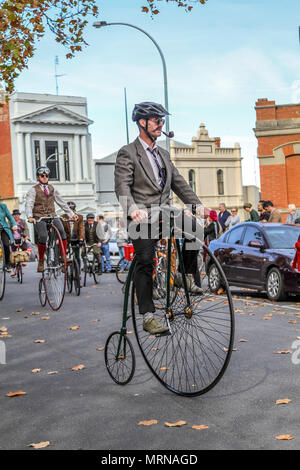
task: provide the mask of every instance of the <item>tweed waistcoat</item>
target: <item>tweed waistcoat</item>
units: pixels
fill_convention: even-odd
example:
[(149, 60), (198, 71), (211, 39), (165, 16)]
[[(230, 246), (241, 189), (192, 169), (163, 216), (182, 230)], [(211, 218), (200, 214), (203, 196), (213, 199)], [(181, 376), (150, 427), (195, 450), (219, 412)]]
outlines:
[(35, 187), (36, 194), (35, 201), (33, 209), (33, 216), (38, 217), (51, 217), (55, 216), (55, 207), (54, 188), (52, 185), (48, 185), (49, 194), (48, 197), (38, 183)]

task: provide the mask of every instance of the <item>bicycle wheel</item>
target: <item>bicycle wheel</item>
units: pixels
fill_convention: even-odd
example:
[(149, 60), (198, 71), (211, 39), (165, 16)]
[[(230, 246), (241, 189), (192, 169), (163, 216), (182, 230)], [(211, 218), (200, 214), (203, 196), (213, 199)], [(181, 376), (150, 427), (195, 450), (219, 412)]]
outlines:
[(94, 253), (92, 265), (92, 271), (95, 283), (97, 284), (101, 281), (100, 280), (102, 274), (102, 270), (101, 263)]
[(45, 282), (43, 278), (41, 278), (39, 282), (39, 299), (42, 307), (45, 307), (47, 301), (47, 297), (45, 285)]
[(68, 293), (70, 293), (72, 292), (73, 284), (73, 268), (72, 263), (67, 266), (67, 270), (66, 285)]
[[(154, 274), (153, 279), (153, 301), (156, 308), (161, 309), (166, 309), (167, 293), (167, 254), (161, 254), (158, 257), (158, 261), (156, 265)], [(171, 256), (172, 256), (171, 268), (170, 277), (170, 305), (172, 305), (177, 295), (178, 289), (175, 285), (175, 277), (177, 273), (178, 269), (178, 265), (176, 255), (176, 251), (172, 248)]]
[(120, 283), (125, 284), (127, 279), (128, 274), (128, 270), (125, 271), (121, 269), (123, 259), (120, 259), (120, 260), (117, 265), (116, 270), (116, 275), (117, 279)]
[(66, 286), (66, 261), (65, 256), (62, 256), (63, 248), (62, 240), (58, 229), (53, 225), (51, 231), (49, 234), (46, 251), (47, 255), (47, 266), (44, 271), (44, 278), (48, 303), (52, 310), (57, 311), (62, 305), (64, 298)]
[(22, 265), (21, 263), (17, 263), (16, 266), (17, 281), (21, 284), (22, 284), (23, 280), (23, 272)]
[(115, 331), (108, 336), (105, 346), (104, 354), (105, 358), (105, 364), (109, 374), (111, 377), (117, 384), (122, 385), (128, 384), (134, 375), (135, 367), (135, 356), (133, 347), (126, 335), (121, 336), (120, 331)]
[(169, 333), (162, 335), (151, 335), (143, 330), (143, 317), (137, 313), (134, 298), (135, 287), (132, 291), (132, 312), (134, 329), (141, 352), (148, 366), (159, 382), (169, 390), (177, 394), (187, 396), (196, 396), (207, 392), (219, 382), (228, 365), (232, 350), (234, 335), (234, 316), (232, 299), (227, 281), (220, 265), (214, 256), (207, 247), (203, 247), (214, 263), (224, 286), (222, 295), (212, 295), (206, 274), (202, 276), (202, 294), (189, 294), (189, 303), (184, 289), (180, 288), (169, 312), (158, 312), (154, 314), (160, 321), (169, 324)]
[(81, 295), (80, 294), (81, 285), (80, 282), (80, 269), (78, 263), (76, 259), (73, 259), (72, 267), (73, 271), (72, 276), (74, 285), (74, 289), (77, 296)]
[(5, 267), (6, 269), (5, 258), (4, 245), (3, 245), (1, 237), (1, 231), (0, 233), (0, 300), (2, 300), (4, 296), (5, 291), (6, 277), (6, 272)]

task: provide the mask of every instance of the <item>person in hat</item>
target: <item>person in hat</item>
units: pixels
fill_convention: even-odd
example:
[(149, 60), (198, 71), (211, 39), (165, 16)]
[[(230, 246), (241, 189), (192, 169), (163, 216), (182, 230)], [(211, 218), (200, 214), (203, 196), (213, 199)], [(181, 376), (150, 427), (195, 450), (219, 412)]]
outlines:
[[(15, 225), (17, 226), (17, 230), (13, 231), (14, 242), (11, 246), (11, 251), (13, 252), (17, 251), (18, 248), (22, 250), (22, 251), (26, 251), (28, 247), (26, 241), (29, 240), (29, 232), (28, 227), (26, 221), (20, 218), (21, 212), (17, 209), (13, 209), (12, 215), (15, 221)], [(15, 264), (12, 264), (11, 277), (15, 277)], [(23, 266), (26, 266), (26, 263), (23, 263)]]
[[(157, 144), (157, 140), (161, 135), (166, 116), (170, 114), (161, 104), (148, 101), (135, 104), (132, 115), (132, 120), (137, 124), (139, 134), (135, 141), (122, 147), (118, 153), (115, 166), (115, 191), (128, 222), (128, 232), (133, 241), (136, 259), (136, 264), (134, 276), (139, 312), (143, 317), (143, 329), (150, 334), (160, 334), (168, 332), (168, 326), (154, 316), (156, 310), (153, 300), (153, 273), (155, 248), (159, 233), (154, 236), (153, 231), (159, 229), (157, 220), (167, 225), (167, 211), (163, 212), (160, 207), (168, 205), (171, 190), (200, 217), (206, 217), (208, 213), (195, 193), (171, 161), (169, 153)], [(189, 243), (183, 243), (183, 260), (187, 277), (188, 288), (192, 294), (202, 295), (201, 282), (197, 262), (197, 257), (203, 237), (203, 227), (196, 223), (193, 236), (183, 229), (185, 236), (189, 238)], [(186, 212), (179, 215), (182, 227), (194, 227), (190, 216)], [(179, 288), (183, 285), (182, 276), (174, 281)], [(174, 133), (168, 133), (166, 137), (172, 137)], [(148, 233), (148, 237), (144, 237), (144, 232)], [(194, 238), (195, 244), (191, 242)]]
[(84, 243), (85, 235), (85, 231), (84, 220), (82, 215), (77, 213), (76, 208), (76, 203), (73, 201), (68, 201), (67, 204), (74, 214), (76, 214), (78, 218), (75, 220), (65, 213), (61, 216), (61, 218), (67, 238), (67, 243), (72, 245), (79, 268), (80, 270), (80, 248)]
[(36, 231), (37, 236), (38, 256), (39, 255), (37, 272), (44, 272), (44, 257), (46, 249), (46, 244), (48, 236), (47, 225), (43, 218), (54, 217), (53, 223), (58, 230), (61, 236), (63, 245), (61, 248), (61, 253), (64, 258), (66, 256), (67, 246), (67, 238), (60, 218), (56, 216), (55, 203), (71, 217), (77, 220), (78, 216), (74, 214), (53, 185), (49, 184), (50, 170), (47, 166), (41, 166), (36, 169), (37, 184), (34, 186), (27, 192), (26, 197), (25, 212), (29, 223), (33, 223)]
[(207, 219), (206, 224), (204, 228), (204, 239), (207, 243), (207, 246), (213, 240), (217, 238), (218, 238), (221, 228), (220, 224), (218, 221), (218, 216), (216, 211), (215, 210), (211, 210)]
[[(100, 268), (101, 264), (101, 242), (97, 234), (97, 227), (98, 223), (95, 220), (95, 216), (92, 212), (86, 215), (86, 220), (84, 226), (85, 234), (85, 238), (86, 244), (89, 249), (93, 244), (92, 250), (96, 257), (98, 261), (100, 270), (99, 274), (102, 273), (102, 269)], [(86, 250), (83, 246), (82, 253), (82, 258), (86, 257)]]

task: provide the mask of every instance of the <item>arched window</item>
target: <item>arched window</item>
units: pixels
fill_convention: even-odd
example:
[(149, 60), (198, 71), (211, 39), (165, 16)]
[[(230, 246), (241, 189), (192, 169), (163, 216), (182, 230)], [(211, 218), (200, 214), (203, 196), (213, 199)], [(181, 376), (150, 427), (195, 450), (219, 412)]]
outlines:
[(195, 176), (195, 171), (192, 169), (190, 169), (188, 174), (189, 178), (189, 184), (194, 192), (196, 193), (196, 189)]
[(220, 168), (217, 172), (217, 177), (218, 193), (219, 195), (223, 195), (224, 193), (224, 183), (223, 172)]

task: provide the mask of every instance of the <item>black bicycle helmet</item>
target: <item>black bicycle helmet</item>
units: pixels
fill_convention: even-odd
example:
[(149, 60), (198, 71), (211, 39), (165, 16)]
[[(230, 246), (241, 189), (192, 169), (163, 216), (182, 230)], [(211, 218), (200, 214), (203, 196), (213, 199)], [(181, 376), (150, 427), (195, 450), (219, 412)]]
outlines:
[(67, 204), (71, 209), (74, 208), (72, 209), (76, 209), (76, 203), (73, 201), (68, 201)]
[(135, 123), (136, 122), (140, 119), (148, 119), (152, 117), (163, 117), (170, 114), (162, 105), (154, 102), (142, 102), (138, 104), (135, 104), (132, 115), (132, 119)]
[(86, 217), (86, 219), (95, 219), (95, 215), (92, 213), (88, 213)]
[(50, 169), (46, 166), (39, 166), (36, 170), (36, 176), (38, 177), (40, 175), (44, 174), (44, 173), (49, 176), (50, 174)]

